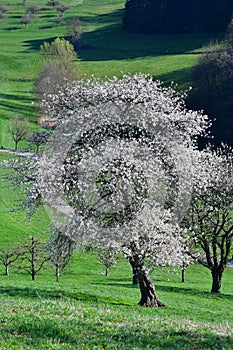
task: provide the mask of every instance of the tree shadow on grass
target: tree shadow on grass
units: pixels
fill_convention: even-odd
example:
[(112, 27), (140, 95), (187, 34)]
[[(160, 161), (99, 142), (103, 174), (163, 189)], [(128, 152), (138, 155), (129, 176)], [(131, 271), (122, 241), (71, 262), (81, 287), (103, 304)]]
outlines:
[(164, 286), (156, 285), (156, 290), (158, 291), (170, 293), (176, 293), (196, 296), (198, 297), (202, 297), (206, 298), (219, 300), (220, 299), (225, 299), (232, 300), (233, 302), (233, 295), (231, 294), (216, 293), (212, 293), (207, 291), (201, 291), (196, 289), (181, 287), (168, 286)]
[(86, 293), (74, 292), (69, 292), (65, 290), (61, 289), (57, 290), (56, 289), (52, 290), (39, 288), (36, 287), (32, 288), (27, 287), (23, 288), (13, 287), (0, 287), (0, 293), (3, 295), (7, 295), (13, 297), (31, 298), (32, 299), (37, 298), (56, 299), (60, 299), (67, 298), (76, 300), (84, 302), (103, 303), (110, 303), (108, 304), (128, 306), (133, 304), (125, 302), (108, 297), (97, 295), (85, 292)]
[[(141, 57), (146, 57), (162, 55), (185, 54), (190, 54), (193, 50), (201, 48), (205, 44), (209, 42), (213, 35), (199, 35), (195, 34), (173, 35), (168, 34), (164, 35), (155, 34), (153, 35), (133, 33), (129, 33), (123, 30), (121, 20), (123, 13), (123, 9), (121, 10), (117, 10), (110, 13), (92, 16), (80, 17), (84, 23), (96, 23), (103, 26), (95, 30), (86, 32), (83, 33), (82, 40), (85, 44), (85, 48), (95, 48), (95, 50), (85, 49), (78, 49), (78, 55), (81, 60), (86, 61), (97, 61), (118, 60), (133, 59)], [(34, 50), (38, 51), (41, 44), (45, 41), (51, 42), (56, 38), (49, 38), (42, 40), (26, 40), (24, 43), (27, 51)], [(65, 20), (66, 23), (74, 17), (66, 17)]]
[[(173, 293), (190, 295), (198, 297), (202, 297), (211, 299), (216, 300), (222, 300), (226, 299), (231, 300), (233, 301), (233, 295), (231, 294), (216, 293), (212, 293), (208, 291), (202, 291), (195, 289), (182, 287), (166, 286), (157, 285), (155, 280), (155, 285), (157, 293), (158, 292)], [(112, 281), (107, 280), (105, 281), (92, 283), (92, 285), (99, 285), (113, 287), (125, 288), (130, 289), (135, 288), (139, 288), (138, 284), (134, 285), (128, 281), (128, 283), (126, 282), (127, 283), (117, 282), (120, 280), (110, 280)]]
[(23, 114), (23, 115), (27, 114), (31, 114), (35, 113), (35, 106), (33, 105), (25, 105), (25, 103), (29, 103), (33, 102), (32, 98), (30, 97), (23, 96), (12, 94), (8, 94), (0, 93), (0, 100), (1, 110), (2, 110)]

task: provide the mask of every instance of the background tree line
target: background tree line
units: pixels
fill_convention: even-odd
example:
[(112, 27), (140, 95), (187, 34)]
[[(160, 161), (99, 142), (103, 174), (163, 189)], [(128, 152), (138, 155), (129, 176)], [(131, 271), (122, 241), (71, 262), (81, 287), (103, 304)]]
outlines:
[(210, 44), (208, 51), (199, 57), (198, 64), (192, 69), (192, 83), (193, 89), (189, 97), (187, 102), (190, 108), (195, 109), (203, 109), (209, 116), (213, 122), (212, 130), (211, 131), (214, 138), (213, 141), (215, 145), (219, 145), (222, 141), (229, 145), (233, 146), (233, 117), (233, 51), (233, 21), (231, 21), (227, 29), (223, 48), (218, 43)]
[(217, 1), (207, 0), (203, 1), (199, 0), (126, 0), (125, 13), (123, 20), (123, 25), (125, 29), (137, 32), (179, 33), (188, 32), (220, 32), (224, 31), (231, 18), (233, 10), (233, 2), (230, 0), (215, 0)]

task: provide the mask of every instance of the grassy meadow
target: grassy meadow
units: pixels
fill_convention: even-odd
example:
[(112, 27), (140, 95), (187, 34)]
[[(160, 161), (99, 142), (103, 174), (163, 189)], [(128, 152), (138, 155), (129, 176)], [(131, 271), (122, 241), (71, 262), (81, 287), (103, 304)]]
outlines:
[(108, 277), (104, 276), (104, 268), (96, 259), (94, 253), (77, 252), (72, 262), (67, 268), (66, 273), (60, 277), (60, 283), (55, 282), (53, 269), (43, 271), (34, 282), (30, 281), (30, 276), (24, 273), (10, 270), (10, 277), (1, 276), (0, 283), (0, 349), (120, 349), (166, 349), (189, 350), (214, 349), (231, 350), (233, 346), (233, 278), (233, 269), (227, 269), (224, 278), (223, 292), (220, 296), (209, 293), (210, 287), (210, 274), (207, 269), (197, 265), (188, 267), (186, 274), (186, 282), (182, 284), (180, 274), (169, 274), (165, 271), (157, 269), (156, 274), (156, 284), (158, 297), (166, 304), (165, 308), (153, 309), (142, 308), (137, 305), (140, 295), (138, 288), (131, 285), (131, 268), (123, 258), (115, 267), (110, 268), (110, 273)]
[[(52, 266), (39, 273), (34, 282), (30, 280), (30, 276), (23, 272), (10, 268), (10, 276), (4, 276), (4, 267), (0, 264), (0, 350), (53, 349), (83, 350), (88, 349), (134, 350), (138, 349), (194, 350), (233, 349), (233, 269), (226, 269), (223, 280), (222, 295), (211, 295), (211, 276), (208, 270), (198, 265), (190, 266), (187, 270), (185, 283), (181, 283), (180, 273), (174, 274), (158, 268), (154, 279), (159, 299), (165, 303), (165, 308), (153, 309), (140, 308), (137, 304), (140, 297), (139, 289), (131, 284), (131, 269), (128, 263), (122, 258), (115, 268), (110, 268), (110, 276), (104, 276), (104, 267), (98, 262), (94, 251), (88, 252), (77, 251), (59, 282), (55, 282), (55, 272)], [(179, 84), (179, 88), (186, 89), (190, 84), (190, 72), (204, 46), (211, 40), (221, 39), (222, 35), (154, 35), (126, 33), (121, 26), (121, 19), (124, 9), (125, 0), (85, 0), (79, 5), (75, 0), (62, 0), (71, 7), (65, 12), (62, 22), (57, 26), (53, 21), (58, 15), (56, 10), (46, 5), (47, 0), (27, 0), (26, 4), (38, 4), (41, 8), (30, 23), (26, 27), (20, 23), (20, 18), (26, 11), (20, 0), (8, 0), (8, 9), (5, 16), (0, 21), (0, 145), (7, 149), (13, 149), (13, 143), (8, 133), (10, 120), (16, 115), (29, 118), (31, 131), (38, 128), (37, 120), (36, 97), (34, 91), (34, 83), (43, 62), (38, 48), (45, 41), (51, 41), (58, 37), (65, 37), (67, 21), (78, 16), (85, 24), (83, 39), (86, 47), (77, 52), (79, 58), (76, 63), (81, 75), (105, 77), (120, 76), (124, 73), (137, 72), (149, 73), (168, 84), (172, 81)], [(21, 199), (20, 193), (2, 182), (0, 189), (0, 245), (6, 248), (23, 240), (30, 235), (47, 239), (49, 219), (43, 207), (29, 221), (25, 221), (25, 212), (12, 210)], [(0, 162), (9, 156), (0, 153)]]

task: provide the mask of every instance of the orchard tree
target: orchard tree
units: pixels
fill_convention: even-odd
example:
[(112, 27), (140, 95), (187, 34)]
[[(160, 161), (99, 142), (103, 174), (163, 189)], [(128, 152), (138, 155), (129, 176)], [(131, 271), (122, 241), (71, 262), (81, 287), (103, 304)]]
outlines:
[(50, 239), (47, 245), (46, 250), (49, 260), (55, 267), (55, 273), (56, 281), (59, 282), (59, 279), (61, 271), (63, 271), (70, 261), (72, 257), (73, 252), (75, 248), (75, 242), (72, 240), (67, 239), (62, 232), (53, 225), (51, 225), (49, 231), (50, 235)]
[(171, 88), (165, 88), (148, 76), (139, 74), (134, 76), (124, 76), (122, 80), (115, 79), (103, 82), (97, 79), (76, 82), (57, 94), (45, 96), (43, 103), (48, 118), (57, 118), (58, 127), (50, 140), (49, 147), (41, 164), (39, 188), (44, 201), (51, 210), (51, 216), (55, 215), (54, 223), (60, 228), (69, 239), (92, 246), (124, 248), (125, 255), (133, 260), (137, 269), (141, 294), (140, 306), (156, 307), (164, 305), (157, 297), (146, 263), (146, 258), (151, 257), (161, 265), (183, 266), (184, 261), (189, 261), (187, 236), (185, 231), (179, 227), (179, 221), (182, 217), (191, 198), (192, 178), (192, 150), (195, 149), (196, 137), (204, 132), (209, 124), (207, 117), (200, 113), (186, 109), (183, 100), (184, 96), (177, 93)]
[(26, 239), (20, 247), (20, 255), (16, 265), (15, 266), (17, 269), (26, 271), (31, 277), (34, 282), (36, 276), (41, 269), (45, 267), (45, 263), (49, 260), (49, 258), (45, 251), (45, 244), (41, 241), (33, 236), (31, 236)]
[(105, 267), (105, 275), (108, 276), (109, 274), (109, 269), (113, 264), (115, 267), (118, 259), (117, 253), (118, 254), (117, 250), (114, 248), (110, 246), (106, 248), (99, 248), (97, 254), (97, 258)]
[(84, 25), (84, 23), (78, 18), (74, 18), (70, 20), (67, 25), (67, 34), (71, 37), (71, 41), (73, 44), (77, 44), (80, 40), (83, 33)]
[(20, 20), (20, 22), (22, 25), (23, 23), (26, 29), (28, 27), (26, 26), (32, 22), (32, 18), (31, 14), (25, 14), (24, 16), (23, 14)]
[[(55, 94), (61, 90), (69, 84), (73, 80), (78, 78), (79, 74), (78, 65), (78, 58), (73, 46), (70, 42), (64, 39), (58, 38), (51, 43), (47, 42), (43, 43), (40, 48), (40, 53), (44, 56), (44, 60), (45, 60), (35, 84), (35, 87), (37, 94), (40, 105), (41, 103), (41, 99), (46, 95)], [(41, 108), (41, 113), (44, 114), (44, 110)]]
[(56, 7), (55, 7), (58, 12), (60, 13), (60, 17), (63, 17), (66, 10), (67, 11), (69, 8), (70, 7), (66, 5), (59, 3), (61, 4), (56, 5)]
[(44, 56), (45, 60), (59, 60), (63, 62), (64, 63), (76, 60), (77, 56), (74, 50), (73, 45), (63, 38), (56, 38), (53, 42), (49, 43), (50, 42), (44, 42), (40, 47), (40, 53)]
[(47, 4), (48, 6), (52, 6), (54, 8), (56, 6), (60, 5), (60, 1), (56, 0), (49, 0)]
[(3, 181), (8, 184), (14, 189), (20, 190), (22, 197), (20, 201), (15, 204), (15, 208), (26, 211), (26, 219), (30, 218), (37, 210), (40, 205), (42, 205), (41, 196), (38, 190), (37, 182), (38, 177), (39, 161), (39, 156), (20, 156), (18, 157), (3, 161), (0, 165), (6, 170), (2, 177)]
[(231, 253), (233, 238), (233, 218), (232, 214), (233, 210), (233, 153), (229, 148), (224, 147), (216, 151), (207, 150), (197, 153), (195, 160), (196, 171), (193, 178), (194, 182), (192, 199), (189, 213), (189, 217), (187, 221), (191, 228), (193, 239), (196, 244), (197, 248), (201, 249), (203, 253), (197, 258), (200, 263), (211, 271), (212, 279), (212, 287), (211, 292), (216, 293), (220, 293), (223, 273)]
[(11, 136), (15, 144), (15, 150), (19, 149), (18, 148), (18, 145), (20, 141), (25, 139), (28, 133), (28, 121), (26, 118), (23, 120), (21, 120), (17, 115), (11, 122), (9, 128), (9, 133)]
[(37, 155), (40, 151), (41, 147), (45, 145), (49, 138), (51, 134), (51, 131), (47, 130), (42, 130), (38, 131), (38, 130), (36, 131), (31, 133), (26, 139), (29, 143), (31, 148), (35, 148)]
[(20, 255), (20, 252), (18, 248), (13, 246), (6, 248), (0, 247), (0, 262), (4, 265), (5, 269), (5, 275), (8, 276), (9, 274), (9, 267), (16, 262)]
[(35, 4), (31, 4), (27, 6), (27, 12), (33, 16), (38, 12), (39, 12), (41, 8), (37, 5)]

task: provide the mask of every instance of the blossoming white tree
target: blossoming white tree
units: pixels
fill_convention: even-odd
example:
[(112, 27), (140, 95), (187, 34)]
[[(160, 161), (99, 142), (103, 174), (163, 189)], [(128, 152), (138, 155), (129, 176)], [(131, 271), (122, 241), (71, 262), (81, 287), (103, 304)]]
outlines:
[(204, 132), (208, 126), (208, 119), (202, 113), (186, 110), (183, 100), (183, 96), (178, 94), (171, 88), (165, 88), (148, 76), (139, 74), (134, 76), (124, 76), (122, 80), (115, 79), (101, 82), (97, 79), (77, 82), (57, 94), (46, 96), (42, 103), (48, 117), (56, 121), (58, 126), (50, 141), (40, 169), (39, 190), (56, 225), (64, 231), (64, 235), (76, 241), (97, 247), (111, 245), (123, 249), (128, 259), (133, 261), (138, 273), (141, 295), (140, 305), (153, 307), (164, 305), (157, 297), (154, 286), (144, 260), (149, 256), (161, 265), (180, 265), (189, 260), (187, 253), (187, 235), (178, 225), (189, 203), (192, 187), (192, 152), (195, 147), (196, 137)]

